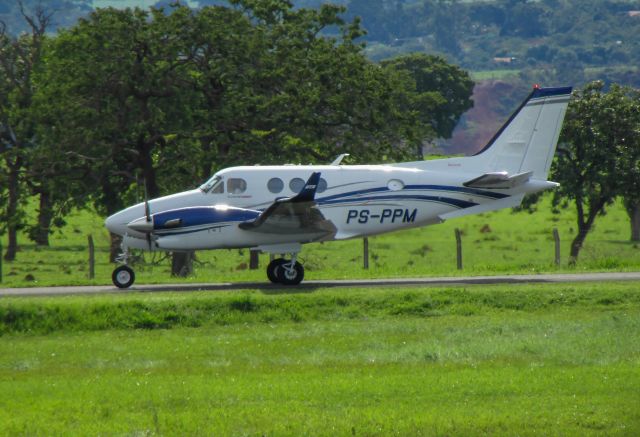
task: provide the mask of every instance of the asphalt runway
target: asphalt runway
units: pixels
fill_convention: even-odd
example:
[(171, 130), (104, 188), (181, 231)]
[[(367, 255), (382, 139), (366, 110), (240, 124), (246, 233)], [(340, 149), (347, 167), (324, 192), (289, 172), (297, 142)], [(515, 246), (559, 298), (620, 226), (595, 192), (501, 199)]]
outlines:
[(545, 274), (525, 275), (479, 276), (453, 277), (407, 278), (360, 280), (328, 280), (306, 281), (297, 286), (286, 287), (263, 282), (211, 283), (206, 284), (196, 283), (141, 285), (135, 285), (127, 289), (119, 289), (112, 285), (102, 286), (33, 287), (29, 288), (0, 288), (0, 297), (17, 296), (60, 296), (71, 295), (146, 292), (170, 292), (225, 291), (246, 289), (261, 290), (266, 293), (287, 291), (294, 292), (298, 291), (302, 292), (322, 288), (375, 287), (379, 286), (394, 287), (439, 286), (458, 286), (480, 284), (558, 283), (579, 282), (616, 281), (640, 281), (640, 272), (622, 272), (614, 273)]

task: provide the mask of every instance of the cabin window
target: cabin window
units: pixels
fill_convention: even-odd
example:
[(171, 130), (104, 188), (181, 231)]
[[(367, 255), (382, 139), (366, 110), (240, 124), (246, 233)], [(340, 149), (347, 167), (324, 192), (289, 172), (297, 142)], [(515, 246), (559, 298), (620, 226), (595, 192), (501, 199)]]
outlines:
[(325, 191), (326, 191), (328, 185), (326, 180), (322, 178), (321, 177), (318, 183), (317, 192), (317, 193), (321, 193)]
[(290, 181), (289, 186), (290, 190), (295, 193), (299, 193), (303, 188), (305, 184), (304, 180), (300, 178), (295, 178)]
[(220, 176), (215, 176), (199, 187), (204, 193), (224, 193), (224, 182)]
[(241, 194), (245, 192), (247, 188), (247, 184), (245, 180), (240, 178), (230, 178), (227, 183), (227, 192), (230, 194)]
[(272, 193), (280, 193), (284, 188), (284, 182), (279, 178), (272, 178), (268, 181), (267, 186), (268, 190)]

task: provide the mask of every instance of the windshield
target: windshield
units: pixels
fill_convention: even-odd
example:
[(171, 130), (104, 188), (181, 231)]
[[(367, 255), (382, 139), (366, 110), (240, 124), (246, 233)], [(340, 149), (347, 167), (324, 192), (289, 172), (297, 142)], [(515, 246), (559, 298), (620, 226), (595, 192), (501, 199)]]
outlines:
[(215, 175), (202, 185), (200, 187), (201, 190), (206, 193), (212, 192), (216, 193), (219, 192), (223, 192), (223, 182), (221, 177)]

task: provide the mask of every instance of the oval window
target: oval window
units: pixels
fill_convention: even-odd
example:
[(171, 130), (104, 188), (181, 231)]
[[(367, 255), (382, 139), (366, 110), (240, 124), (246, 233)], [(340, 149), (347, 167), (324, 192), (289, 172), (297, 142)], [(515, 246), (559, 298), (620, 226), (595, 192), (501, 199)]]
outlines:
[(392, 191), (396, 191), (401, 190), (404, 188), (404, 184), (401, 180), (395, 179), (393, 179), (388, 182), (388, 189)]
[(246, 180), (238, 178), (230, 178), (227, 182), (227, 192), (230, 194), (240, 194), (245, 192), (247, 188)]
[(279, 193), (283, 190), (284, 186), (284, 182), (279, 178), (272, 178), (268, 181), (267, 186), (268, 190), (272, 193)]
[(300, 178), (295, 178), (290, 181), (289, 186), (290, 190), (295, 193), (299, 193), (303, 188), (305, 184), (304, 180)]
[(320, 178), (318, 183), (317, 192), (320, 193), (326, 191), (328, 185), (326, 180), (322, 178)]

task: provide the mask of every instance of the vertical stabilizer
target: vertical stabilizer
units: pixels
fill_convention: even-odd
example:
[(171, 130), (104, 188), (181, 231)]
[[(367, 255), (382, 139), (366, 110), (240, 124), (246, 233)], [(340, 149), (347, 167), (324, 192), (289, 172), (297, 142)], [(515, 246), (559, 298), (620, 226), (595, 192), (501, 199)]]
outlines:
[(534, 179), (546, 180), (556, 147), (571, 92), (571, 87), (547, 88), (535, 87), (531, 93), (503, 126), (482, 150), (472, 157), (474, 166), (478, 171), (487, 172), (505, 172), (512, 174), (531, 172)]

